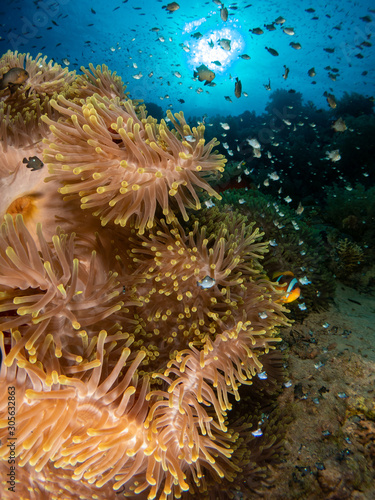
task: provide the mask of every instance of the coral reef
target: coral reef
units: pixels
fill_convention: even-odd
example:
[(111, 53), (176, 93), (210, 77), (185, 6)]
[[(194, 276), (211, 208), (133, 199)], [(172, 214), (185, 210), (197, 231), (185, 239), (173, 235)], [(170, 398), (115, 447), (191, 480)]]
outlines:
[(271, 93), (266, 109), (269, 113), (274, 113), (274, 109), (280, 112), (289, 107), (293, 107), (294, 112), (300, 112), (302, 108), (302, 94), (299, 92), (290, 92), (286, 90), (282, 89), (277, 89)]
[(364, 255), (363, 250), (360, 246), (349, 240), (347, 238), (338, 240), (335, 250), (337, 255), (337, 267), (336, 271), (339, 277), (344, 278), (349, 274), (351, 274), (359, 268), (362, 264), (364, 260)]
[(338, 277), (355, 288), (368, 289), (374, 285), (374, 251), (375, 237), (373, 221), (375, 210), (375, 191), (373, 187), (367, 188), (362, 184), (357, 184), (353, 189), (349, 191), (336, 185), (327, 189), (327, 195), (326, 204), (318, 211), (325, 224), (325, 231), (327, 235), (327, 241), (330, 245), (332, 258), (331, 267)]
[[(318, 206), (325, 203), (325, 197), (322, 193), (322, 184), (325, 188), (337, 184), (350, 190), (358, 183), (373, 182), (375, 150), (372, 138), (375, 130), (372, 100), (361, 95), (355, 96), (355, 100), (347, 106), (342, 107), (340, 98), (335, 109), (319, 109), (310, 101), (305, 104), (300, 93), (279, 89), (271, 93), (265, 112), (258, 116), (245, 112), (237, 116), (216, 116), (203, 118), (210, 125), (207, 129), (207, 138), (216, 137), (223, 138), (219, 151), (229, 156), (235, 167), (225, 171), (224, 184), (215, 188), (235, 188), (236, 182), (241, 187), (255, 185), (276, 198), (283, 199), (289, 196), (297, 208), (299, 201), (305, 206), (314, 204)], [(255, 151), (252, 143), (259, 145)], [(333, 162), (329, 153), (333, 153)]]
[(369, 115), (373, 114), (374, 106), (374, 102), (369, 98), (355, 92), (347, 93), (349, 92), (344, 92), (343, 96), (337, 101), (336, 107), (334, 111), (337, 116), (342, 116), (349, 115), (355, 117), (362, 115)]
[[(304, 219), (304, 215), (298, 215), (284, 203), (274, 201), (272, 197), (255, 190), (235, 189), (222, 192), (222, 200), (219, 204), (219, 210), (223, 212), (237, 211), (250, 219), (255, 221), (257, 225), (265, 234), (265, 239), (270, 242), (267, 254), (265, 254), (262, 264), (269, 276), (273, 277), (274, 273), (290, 271), (296, 276), (301, 285), (301, 295), (298, 300), (288, 305), (294, 317), (302, 318), (312, 311), (326, 308), (334, 292), (335, 286), (332, 274), (326, 267), (329, 260), (329, 249), (325, 250), (322, 238), (319, 231), (309, 226)], [(204, 218), (204, 210), (201, 214)], [(199, 213), (196, 217), (201, 217)]]
[(362, 242), (368, 246), (372, 246), (375, 239), (375, 234), (372, 222), (375, 212), (375, 187), (367, 188), (362, 184), (357, 184), (354, 188), (349, 191), (336, 185), (326, 190), (327, 194), (326, 202), (322, 208), (321, 216), (326, 223), (335, 228), (342, 234), (345, 234), (358, 243)]

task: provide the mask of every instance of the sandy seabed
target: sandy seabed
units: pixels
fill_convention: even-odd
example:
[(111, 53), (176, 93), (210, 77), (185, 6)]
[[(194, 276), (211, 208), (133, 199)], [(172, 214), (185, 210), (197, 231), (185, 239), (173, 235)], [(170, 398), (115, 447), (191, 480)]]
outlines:
[(327, 311), (311, 314), (301, 323), (294, 323), (291, 329), (283, 333), (288, 373), (288, 380), (278, 402), (281, 410), (291, 414), (292, 420), (287, 429), (285, 446), (286, 454), (280, 466), (272, 469), (270, 483), (250, 498), (314, 500), (370, 500), (375, 499), (375, 294), (362, 294), (339, 283), (333, 302)]

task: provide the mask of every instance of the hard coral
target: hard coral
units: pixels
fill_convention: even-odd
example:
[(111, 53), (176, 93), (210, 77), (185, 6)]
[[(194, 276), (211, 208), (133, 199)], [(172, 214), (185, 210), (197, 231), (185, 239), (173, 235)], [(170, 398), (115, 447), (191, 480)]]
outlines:
[(337, 254), (336, 260), (335, 271), (339, 277), (344, 278), (349, 274), (354, 272), (360, 268), (364, 261), (364, 253), (361, 247), (349, 239), (345, 238), (346, 239), (340, 239), (337, 243), (335, 250), (336, 256)]

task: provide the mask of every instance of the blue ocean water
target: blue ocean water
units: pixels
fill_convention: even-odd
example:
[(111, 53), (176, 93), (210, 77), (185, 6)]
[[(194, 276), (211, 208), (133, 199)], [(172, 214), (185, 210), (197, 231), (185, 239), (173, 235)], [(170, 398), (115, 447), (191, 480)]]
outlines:
[[(131, 97), (158, 104), (163, 110), (184, 111), (187, 116), (208, 114), (237, 115), (247, 110), (259, 113), (263, 112), (271, 91), (278, 89), (302, 92), (305, 102), (312, 101), (317, 107), (328, 108), (324, 93), (333, 93), (338, 100), (345, 91), (359, 93), (369, 97), (375, 95), (375, 52), (371, 42), (375, 31), (375, 6), (371, 0), (328, 2), (324, 0), (306, 1), (241, 1), (222, 4), (218, 1), (180, 1), (178, 10), (171, 12), (166, 8), (167, 2), (160, 0), (113, 0), (109, 1), (37, 0), (30, 2), (14, 0), (2, 7), (0, 13), (1, 34), (0, 49), (2, 54), (8, 50), (28, 52), (34, 57), (40, 53), (61, 64), (78, 71), (81, 66), (104, 64), (119, 74), (127, 85)], [(215, 73), (214, 86), (205, 85), (194, 77), (194, 72), (202, 63)], [(236, 77), (242, 82), (242, 95), (238, 99), (234, 93)], [(230, 50), (225, 50), (218, 42), (223, 39), (230, 41)], [(227, 21), (222, 20), (221, 11), (225, 7), (228, 11)], [(274, 23), (279, 16), (286, 20), (282, 24)], [(262, 35), (251, 32), (261, 27)], [(316, 75), (312, 77), (307, 72), (313, 68)], [(291, 47), (291, 43), (300, 44), (300, 49)], [(266, 48), (275, 50), (278, 55), (273, 55)], [(239, 57), (245, 54), (251, 59)]]

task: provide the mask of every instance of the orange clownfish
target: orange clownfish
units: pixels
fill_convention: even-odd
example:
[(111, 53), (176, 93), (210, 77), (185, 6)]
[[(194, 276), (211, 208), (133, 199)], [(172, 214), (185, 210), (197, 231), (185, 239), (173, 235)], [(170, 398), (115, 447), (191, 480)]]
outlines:
[(289, 303), (297, 299), (300, 295), (301, 291), (298, 285), (298, 280), (294, 276), (293, 272), (289, 271), (284, 272), (278, 272), (274, 273), (273, 278), (278, 284), (275, 288), (278, 290), (285, 291), (285, 295), (281, 296), (280, 302)]

